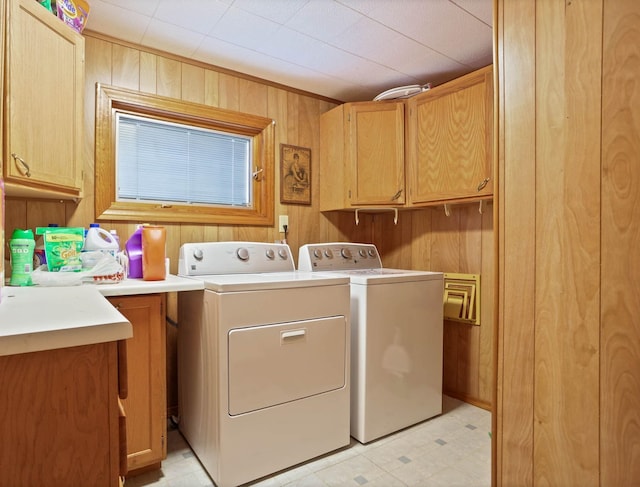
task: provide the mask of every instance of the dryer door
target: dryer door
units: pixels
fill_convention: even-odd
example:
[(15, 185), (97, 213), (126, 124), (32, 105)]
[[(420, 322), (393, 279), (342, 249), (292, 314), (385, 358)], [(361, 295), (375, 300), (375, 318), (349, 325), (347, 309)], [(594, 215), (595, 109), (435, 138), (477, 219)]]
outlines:
[(345, 387), (347, 368), (347, 323), (344, 316), (339, 316), (279, 324), (233, 329), (228, 333), (229, 415), (237, 415), (281, 404)]

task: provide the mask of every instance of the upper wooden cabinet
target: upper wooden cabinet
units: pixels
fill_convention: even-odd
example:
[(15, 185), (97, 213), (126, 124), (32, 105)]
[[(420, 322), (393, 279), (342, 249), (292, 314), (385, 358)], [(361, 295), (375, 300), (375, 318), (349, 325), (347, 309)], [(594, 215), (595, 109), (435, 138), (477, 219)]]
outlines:
[(492, 158), (493, 136), (493, 96), (492, 65), (474, 72), (415, 96), (407, 100), (407, 183), (409, 190), (408, 202), (412, 207), (443, 202), (467, 201), (492, 197), (493, 190)]
[(82, 196), (83, 161), (81, 156), (83, 125), (84, 73), (84, 38), (34, 0), (8, 0), (6, 6), (6, 32), (4, 76), (5, 80), (5, 102), (3, 113), (5, 131), (3, 172), (8, 194), (17, 196), (48, 197), (75, 199)]
[(320, 121), (320, 211), (360, 207), (383, 206), (396, 206), (405, 204), (404, 177), (404, 102), (360, 102), (343, 104), (323, 114)]

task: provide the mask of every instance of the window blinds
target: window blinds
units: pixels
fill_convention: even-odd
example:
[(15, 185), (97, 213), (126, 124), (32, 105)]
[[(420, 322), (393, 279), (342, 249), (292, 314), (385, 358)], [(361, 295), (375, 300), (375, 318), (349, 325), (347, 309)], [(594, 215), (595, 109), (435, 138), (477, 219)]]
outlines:
[(117, 118), (116, 146), (117, 200), (129, 200), (170, 203), (227, 205), (245, 207), (251, 206), (251, 138), (189, 126), (165, 122), (118, 113)]

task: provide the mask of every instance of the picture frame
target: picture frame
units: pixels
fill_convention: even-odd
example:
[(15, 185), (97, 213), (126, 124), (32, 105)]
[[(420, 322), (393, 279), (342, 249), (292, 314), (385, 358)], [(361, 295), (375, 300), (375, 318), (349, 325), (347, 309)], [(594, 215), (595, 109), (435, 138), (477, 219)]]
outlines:
[(280, 144), (280, 201), (284, 204), (294, 204), (311, 205), (311, 183), (312, 179), (311, 162), (311, 149), (303, 147), (285, 144)]

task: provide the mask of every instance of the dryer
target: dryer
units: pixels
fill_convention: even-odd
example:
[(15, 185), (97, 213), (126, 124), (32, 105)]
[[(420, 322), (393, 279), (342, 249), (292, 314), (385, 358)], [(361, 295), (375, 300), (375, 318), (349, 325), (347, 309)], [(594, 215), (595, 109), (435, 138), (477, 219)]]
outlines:
[(349, 444), (350, 352), (349, 278), (296, 271), (288, 245), (250, 242), (185, 243), (180, 249), (179, 276), (203, 280), (204, 290), (179, 293), (178, 369), (179, 387), (180, 430), (207, 471), (218, 487), (236, 486), (321, 455)]
[(299, 250), (298, 269), (304, 271), (346, 276), (350, 278), (351, 307), (351, 435), (362, 443), (366, 443), (442, 413), (443, 333), (443, 274), (439, 272), (419, 271), (384, 268), (375, 245), (339, 242), (303, 245)]

